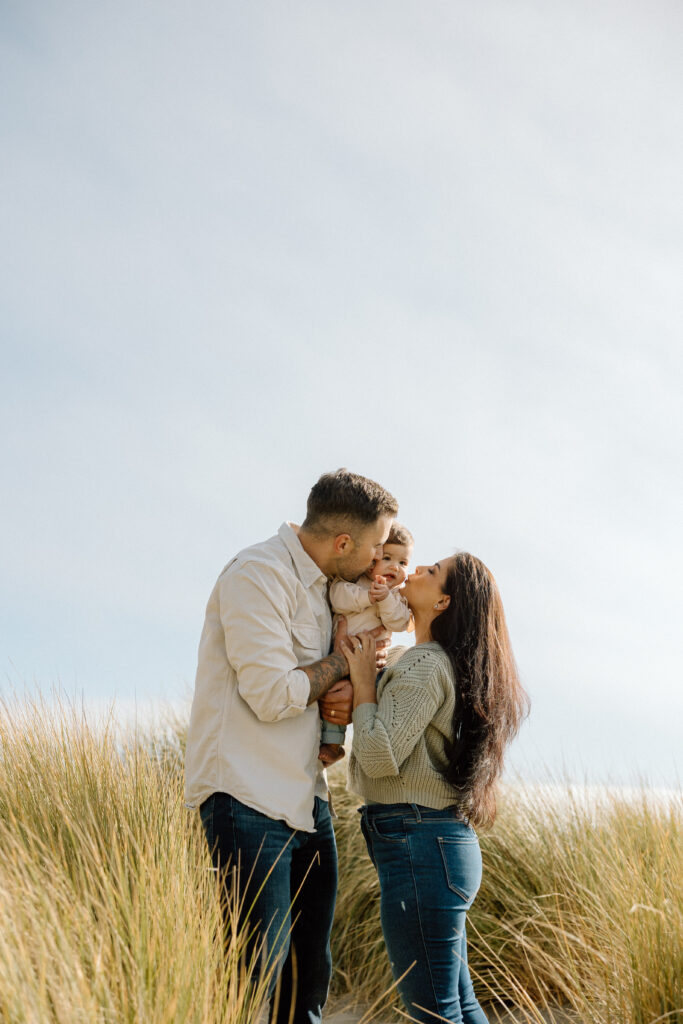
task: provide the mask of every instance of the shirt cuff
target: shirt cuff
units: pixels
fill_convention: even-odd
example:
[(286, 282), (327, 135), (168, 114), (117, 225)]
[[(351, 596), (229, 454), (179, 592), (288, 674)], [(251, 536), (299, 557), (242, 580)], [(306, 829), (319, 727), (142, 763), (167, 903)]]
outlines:
[(295, 669), (291, 673), (287, 688), (288, 703), (278, 712), (274, 720), (276, 721), (297, 715), (306, 710), (310, 696), (310, 681), (306, 673), (299, 669)]

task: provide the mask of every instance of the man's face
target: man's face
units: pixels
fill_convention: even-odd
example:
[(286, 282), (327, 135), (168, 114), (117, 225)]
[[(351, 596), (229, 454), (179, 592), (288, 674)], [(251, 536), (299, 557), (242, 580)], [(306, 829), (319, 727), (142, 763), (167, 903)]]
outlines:
[(382, 556), (383, 545), (389, 534), (393, 518), (382, 516), (374, 523), (358, 531), (353, 544), (349, 553), (339, 557), (336, 568), (336, 574), (343, 579), (350, 581), (355, 581), (372, 567), (373, 563)]

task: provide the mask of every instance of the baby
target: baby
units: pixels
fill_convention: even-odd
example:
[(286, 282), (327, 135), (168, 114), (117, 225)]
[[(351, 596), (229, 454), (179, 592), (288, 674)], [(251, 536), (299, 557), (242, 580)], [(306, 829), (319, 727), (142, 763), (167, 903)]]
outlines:
[[(334, 616), (334, 632), (341, 614), (347, 618), (348, 634), (356, 634), (364, 630), (371, 630), (381, 625), (389, 632), (406, 630), (410, 622), (411, 613), (406, 601), (399, 591), (408, 576), (407, 567), (413, 551), (414, 542), (409, 530), (395, 522), (383, 547), (383, 556), (374, 562), (372, 568), (355, 582), (336, 579), (330, 586), (329, 596)], [(336, 760), (341, 753), (340, 748), (344, 741), (346, 730), (344, 726), (331, 723), (323, 719), (322, 724), (320, 757), (323, 761)]]

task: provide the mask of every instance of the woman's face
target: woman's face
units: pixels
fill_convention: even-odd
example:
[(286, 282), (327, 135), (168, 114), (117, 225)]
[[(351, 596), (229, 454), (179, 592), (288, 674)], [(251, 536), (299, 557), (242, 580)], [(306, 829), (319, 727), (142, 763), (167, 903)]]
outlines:
[(444, 587), (449, 565), (451, 558), (447, 558), (430, 566), (418, 566), (413, 574), (408, 576), (404, 586), (403, 593), (410, 607), (413, 612), (426, 612), (432, 610), (436, 611), (435, 607), (444, 597)]

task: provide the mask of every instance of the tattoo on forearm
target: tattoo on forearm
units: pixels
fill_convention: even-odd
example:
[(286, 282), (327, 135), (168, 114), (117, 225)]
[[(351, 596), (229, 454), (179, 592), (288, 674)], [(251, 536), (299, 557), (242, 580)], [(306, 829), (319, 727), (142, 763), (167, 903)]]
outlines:
[(312, 704), (325, 694), (332, 685), (345, 677), (348, 672), (348, 665), (345, 657), (340, 652), (335, 652), (311, 665), (302, 667), (303, 671), (307, 674), (310, 682), (310, 693), (308, 705)]

